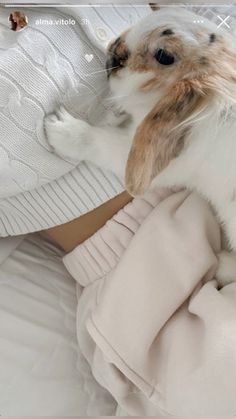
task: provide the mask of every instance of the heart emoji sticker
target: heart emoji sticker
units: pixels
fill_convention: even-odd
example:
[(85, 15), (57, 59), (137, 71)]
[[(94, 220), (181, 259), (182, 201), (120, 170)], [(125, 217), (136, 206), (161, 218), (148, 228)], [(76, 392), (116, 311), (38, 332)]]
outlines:
[(87, 61), (88, 63), (89, 61), (89, 63), (93, 60), (94, 56), (93, 54), (87, 54), (86, 53), (85, 58)]

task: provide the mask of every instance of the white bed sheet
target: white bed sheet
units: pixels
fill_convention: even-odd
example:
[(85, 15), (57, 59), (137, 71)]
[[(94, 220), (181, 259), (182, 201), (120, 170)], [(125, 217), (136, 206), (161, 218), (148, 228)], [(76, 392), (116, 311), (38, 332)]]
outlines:
[(61, 252), (51, 244), (35, 235), (24, 238), (14, 238), (0, 239), (0, 415), (9, 416), (29, 415), (52, 416), (111, 415), (115, 414), (116, 404), (109, 394), (96, 383), (85, 360), (79, 351), (76, 336), (76, 307), (77, 303), (75, 283), (66, 270), (61, 260)]

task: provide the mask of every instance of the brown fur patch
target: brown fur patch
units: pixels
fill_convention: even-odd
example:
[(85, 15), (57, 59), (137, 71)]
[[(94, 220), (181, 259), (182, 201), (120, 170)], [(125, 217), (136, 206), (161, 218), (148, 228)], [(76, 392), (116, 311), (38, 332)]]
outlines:
[(190, 127), (181, 125), (189, 116), (203, 107), (208, 98), (204, 95), (202, 82), (199, 80), (182, 80), (171, 87), (163, 98), (146, 117), (137, 130), (133, 142), (128, 159), (126, 171), (126, 186), (129, 193), (135, 195), (144, 193), (150, 184), (152, 179), (169, 164), (171, 160), (179, 155), (184, 146), (185, 139)]
[(150, 59), (147, 48), (143, 45), (140, 45), (135, 54), (133, 54), (130, 58), (128, 65), (130, 70), (138, 72), (145, 72), (150, 71)]
[(115, 54), (119, 56), (120, 58), (125, 57), (129, 56), (128, 55), (128, 51), (127, 47), (125, 43), (125, 40), (121, 38), (119, 43), (118, 43), (116, 48), (115, 50)]
[[(119, 69), (124, 67), (129, 57), (129, 51), (126, 45), (125, 40), (126, 35), (129, 31), (125, 31), (125, 32), (108, 46), (108, 59), (111, 63), (110, 66), (112, 69), (112, 73), (115, 74), (117, 73)], [(115, 63), (115, 68), (113, 68), (113, 63)]]
[(162, 83), (162, 79), (159, 77), (154, 77), (152, 78), (143, 84), (140, 88), (141, 91), (148, 91), (158, 88), (156, 87), (161, 87)]

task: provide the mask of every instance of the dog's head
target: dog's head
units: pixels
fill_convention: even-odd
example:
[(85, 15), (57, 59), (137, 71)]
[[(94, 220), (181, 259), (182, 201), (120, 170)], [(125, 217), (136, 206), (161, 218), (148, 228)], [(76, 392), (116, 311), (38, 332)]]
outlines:
[(151, 108), (137, 129), (129, 155), (126, 171), (126, 187), (133, 196), (144, 192), (150, 184), (152, 179), (169, 164), (172, 159), (178, 156), (183, 148), (191, 130), (192, 125), (196, 119), (214, 104), (236, 100), (236, 54), (233, 39), (221, 29), (206, 19), (199, 23), (200, 18), (182, 8), (162, 8), (152, 13), (111, 43), (108, 49), (107, 69), (111, 87), (113, 94), (121, 98), (129, 95), (129, 103), (134, 107), (142, 106), (143, 97), (150, 98)]

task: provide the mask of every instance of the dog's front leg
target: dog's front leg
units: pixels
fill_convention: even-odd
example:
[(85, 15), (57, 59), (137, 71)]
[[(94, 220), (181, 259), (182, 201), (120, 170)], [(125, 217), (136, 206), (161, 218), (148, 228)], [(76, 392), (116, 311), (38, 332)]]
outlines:
[(82, 120), (77, 119), (72, 116), (62, 107), (56, 114), (50, 115), (45, 119), (45, 128), (49, 144), (50, 144), (55, 152), (62, 157), (69, 159), (77, 163), (84, 160), (90, 161), (103, 169), (112, 171), (118, 176), (123, 179), (128, 155), (131, 144), (125, 129), (117, 127), (95, 127)]

